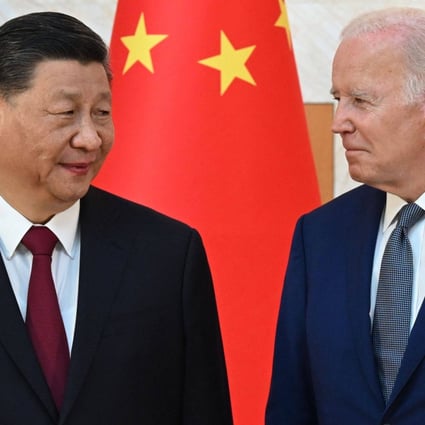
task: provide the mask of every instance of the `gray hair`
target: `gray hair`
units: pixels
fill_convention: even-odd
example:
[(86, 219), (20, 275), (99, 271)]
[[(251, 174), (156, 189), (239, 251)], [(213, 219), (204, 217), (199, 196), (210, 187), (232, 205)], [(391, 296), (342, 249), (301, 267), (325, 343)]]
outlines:
[(405, 58), (406, 74), (406, 98), (407, 102), (412, 103), (425, 100), (425, 10), (416, 8), (403, 7), (397, 8), (397, 7), (373, 11), (361, 15), (353, 19), (343, 30), (341, 34), (341, 40), (356, 37), (366, 34), (372, 34), (387, 31), (393, 31), (395, 35), (394, 40), (395, 47), (398, 47)]

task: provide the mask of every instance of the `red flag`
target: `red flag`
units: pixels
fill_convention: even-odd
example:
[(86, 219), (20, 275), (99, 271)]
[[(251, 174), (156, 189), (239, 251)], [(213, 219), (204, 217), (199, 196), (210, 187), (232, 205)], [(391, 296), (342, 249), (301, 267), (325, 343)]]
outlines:
[(123, 196), (145, 204), (184, 221), (197, 228), (203, 237), (213, 274), (227, 362), (235, 425), (257, 425), (262, 423), (270, 378), (276, 317), (292, 231), (297, 216), (319, 204), (319, 196), (292, 49), (285, 6), (282, 0), (181, 0), (177, 2), (161, 0), (119, 0), (111, 43), (113, 74), (113, 111), (116, 127), (116, 143), (95, 184)]

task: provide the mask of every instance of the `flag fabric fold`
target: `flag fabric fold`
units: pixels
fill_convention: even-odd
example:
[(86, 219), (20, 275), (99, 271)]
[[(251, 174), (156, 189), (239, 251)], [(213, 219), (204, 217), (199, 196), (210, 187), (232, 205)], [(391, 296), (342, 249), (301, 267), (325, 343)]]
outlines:
[(271, 370), (275, 325), (290, 241), (296, 218), (319, 204), (319, 195), (293, 53), (285, 4), (282, 0), (215, 0), (170, 2), (162, 0), (119, 0), (111, 39), (111, 57), (113, 72), (113, 114), (116, 127), (116, 143), (95, 184), (120, 195), (152, 207), (196, 227), (203, 237), (212, 270), (223, 336), (235, 425), (257, 425), (263, 422)]

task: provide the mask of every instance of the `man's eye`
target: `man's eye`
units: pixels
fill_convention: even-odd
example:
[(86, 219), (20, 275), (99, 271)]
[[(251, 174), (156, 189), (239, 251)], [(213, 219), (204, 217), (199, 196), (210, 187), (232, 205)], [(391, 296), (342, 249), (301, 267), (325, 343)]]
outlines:
[(111, 115), (111, 110), (109, 109), (97, 109), (93, 112), (95, 113), (92, 115), (98, 119), (109, 119), (109, 118)]
[(64, 110), (56, 112), (55, 111), (54, 115), (61, 116), (71, 116), (75, 113), (74, 112), (73, 110)]
[(364, 106), (362, 105), (366, 104), (366, 101), (364, 99), (360, 98), (354, 98), (353, 101), (354, 104), (360, 106)]

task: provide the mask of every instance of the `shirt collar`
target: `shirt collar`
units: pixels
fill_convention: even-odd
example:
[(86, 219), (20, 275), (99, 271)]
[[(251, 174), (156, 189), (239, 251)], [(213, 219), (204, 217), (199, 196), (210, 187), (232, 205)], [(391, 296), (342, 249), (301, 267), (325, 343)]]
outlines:
[[(8, 260), (12, 257), (25, 234), (33, 224), (21, 214), (17, 211), (0, 196), (0, 241), (1, 249)], [(70, 207), (64, 211), (55, 215), (46, 225), (58, 238), (68, 256), (73, 257), (73, 249), (77, 231), (80, 205), (79, 200)]]
[[(387, 193), (386, 204), (384, 216), (383, 227), (384, 233), (390, 225), (394, 222), (398, 213), (401, 209), (407, 202), (401, 198), (391, 193)], [(425, 210), (425, 192), (414, 202), (424, 210)]]

